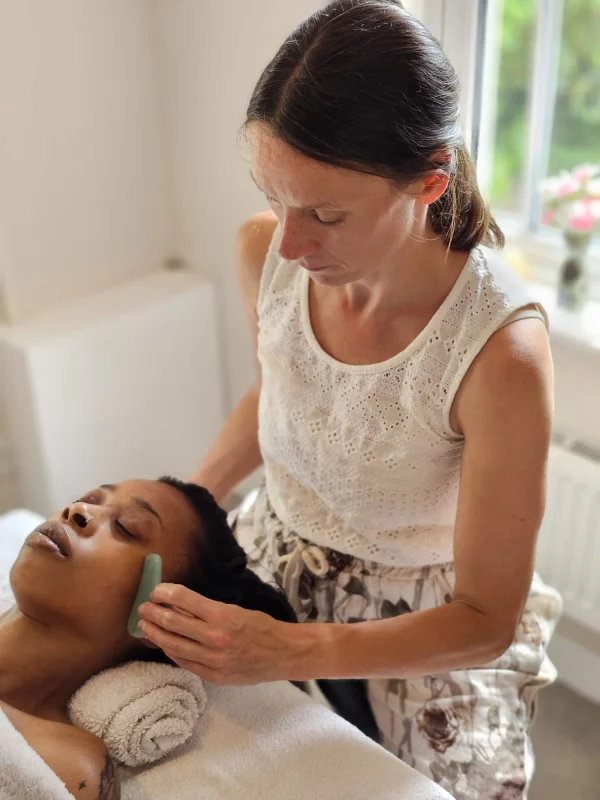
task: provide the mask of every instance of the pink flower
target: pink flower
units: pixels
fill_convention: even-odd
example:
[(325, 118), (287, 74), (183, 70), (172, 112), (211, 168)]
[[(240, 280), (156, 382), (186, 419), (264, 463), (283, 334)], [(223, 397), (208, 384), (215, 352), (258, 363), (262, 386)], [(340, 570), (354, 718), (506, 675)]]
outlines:
[(556, 215), (553, 209), (547, 209), (542, 215), (542, 225), (552, 225), (555, 221)]
[(579, 215), (574, 215), (569, 218), (569, 229), (578, 232), (588, 232), (592, 231), (595, 225), (595, 221), (591, 214), (583, 214)]
[(578, 191), (580, 187), (580, 183), (567, 173), (562, 173), (560, 182), (557, 187), (557, 193), (558, 197), (563, 198)]
[(567, 228), (572, 231), (579, 232), (591, 232), (594, 228), (596, 224), (596, 220), (592, 211), (591, 203), (585, 200), (572, 203), (568, 209)]
[(589, 164), (583, 164), (573, 169), (572, 175), (577, 182), (582, 183), (591, 178), (600, 175), (600, 165)]

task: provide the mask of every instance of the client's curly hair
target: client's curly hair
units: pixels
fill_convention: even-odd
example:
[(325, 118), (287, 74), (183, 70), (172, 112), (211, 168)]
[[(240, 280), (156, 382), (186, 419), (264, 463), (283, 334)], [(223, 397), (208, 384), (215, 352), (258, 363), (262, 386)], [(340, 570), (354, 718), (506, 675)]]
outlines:
[[(194, 484), (184, 482), (165, 475), (158, 480), (179, 491), (193, 508), (198, 518), (198, 530), (193, 542), (192, 551), (184, 572), (174, 581), (206, 597), (225, 603), (235, 604), (250, 610), (259, 610), (281, 621), (297, 622), (296, 615), (284, 593), (266, 584), (248, 568), (247, 555), (235, 538), (227, 519), (227, 515), (207, 489)], [(161, 650), (146, 650), (143, 656), (145, 660), (171, 662)]]

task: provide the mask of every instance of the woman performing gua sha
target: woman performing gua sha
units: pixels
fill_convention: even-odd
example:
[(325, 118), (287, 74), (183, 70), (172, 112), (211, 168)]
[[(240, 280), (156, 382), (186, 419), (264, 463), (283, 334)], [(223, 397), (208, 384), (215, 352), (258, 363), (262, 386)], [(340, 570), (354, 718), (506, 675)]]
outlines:
[(132, 659), (169, 662), (168, 654), (150, 648), (129, 634), (135, 632), (136, 598), (144, 563), (151, 574), (159, 559), (162, 563), (162, 579), (178, 583), (178, 590), (196, 598), (194, 590), (216, 602), (217, 613), (221, 603), (231, 603), (289, 623), (296, 618), (285, 596), (260, 581), (247, 567), (247, 557), (232, 535), (224, 513), (205, 489), (167, 478), (156, 481), (128, 481), (115, 486), (107, 485), (90, 492), (39, 527), (27, 539), (9, 575), (16, 605), (0, 618), (0, 711), (79, 800), (117, 800), (119, 791), (115, 766), (98, 738), (69, 724), (65, 709), (70, 698), (93, 674)]
[[(554, 670), (544, 653), (561, 605), (557, 594), (533, 575), (535, 545), (545, 503), (545, 473), (552, 414), (552, 367), (544, 315), (493, 249), (503, 246), (503, 236), (482, 200), (460, 127), (457, 77), (437, 42), (397, 1), (339, 0), (317, 11), (287, 38), (261, 76), (251, 97), (244, 129), (252, 177), (272, 207), (244, 224), (235, 244), (239, 276), (261, 372), (192, 478), (221, 498), (262, 462), (267, 480), (253, 509), (239, 518), (236, 535), (248, 550), (253, 568), (283, 588), (303, 624), (259, 630), (252, 620), (209, 622), (209, 603), (195, 621), (146, 603), (141, 610), (147, 637), (174, 651), (199, 675), (225, 684), (285, 679), (350, 679), (322, 685), (332, 703), (390, 750), (462, 800), (525, 800), (533, 769), (529, 730), (537, 689), (553, 680)], [(220, 668), (207, 661), (206, 640), (220, 635)], [(181, 606), (160, 589), (152, 599)], [(362, 692), (362, 716), (348, 705)]]

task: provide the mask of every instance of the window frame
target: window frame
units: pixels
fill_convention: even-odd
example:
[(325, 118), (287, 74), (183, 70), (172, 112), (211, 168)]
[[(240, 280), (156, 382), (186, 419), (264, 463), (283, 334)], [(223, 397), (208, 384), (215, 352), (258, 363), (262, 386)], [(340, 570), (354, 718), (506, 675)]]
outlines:
[[(535, 281), (556, 285), (559, 267), (565, 256), (564, 239), (559, 231), (541, 226), (538, 185), (545, 174), (551, 143), (551, 132), (556, 98), (561, 40), (561, 24), (564, 0), (538, 0), (534, 52), (530, 77), (531, 90), (527, 124), (528, 133), (525, 157), (526, 168), (522, 207), (518, 213), (492, 209), (493, 214), (506, 235), (508, 246), (520, 250), (532, 266)], [(463, 87), (467, 87), (467, 96), (462, 99), (461, 113), (466, 114), (463, 119), (471, 152), (476, 160), (479, 183), (485, 194), (491, 171), (491, 146), (495, 116), (496, 86), (498, 49), (491, 38), (498, 25), (503, 0), (421, 0), (426, 10), (421, 19), (429, 27), (429, 20), (438, 27), (431, 32), (441, 32), (440, 42), (457, 71)], [(588, 256), (591, 281), (590, 298), (600, 301), (600, 237), (596, 237), (591, 244)], [(460, 19), (460, 25), (448, 24), (452, 17)], [(537, 75), (544, 75), (544, 80), (536, 80)]]

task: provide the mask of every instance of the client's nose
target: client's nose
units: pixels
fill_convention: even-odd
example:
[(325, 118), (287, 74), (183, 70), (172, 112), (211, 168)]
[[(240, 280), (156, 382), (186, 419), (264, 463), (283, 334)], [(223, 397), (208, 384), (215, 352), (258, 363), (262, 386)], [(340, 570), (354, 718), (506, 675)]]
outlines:
[(94, 519), (86, 504), (78, 502), (64, 509), (61, 516), (64, 522), (68, 522), (82, 531), (90, 532), (89, 524)]

